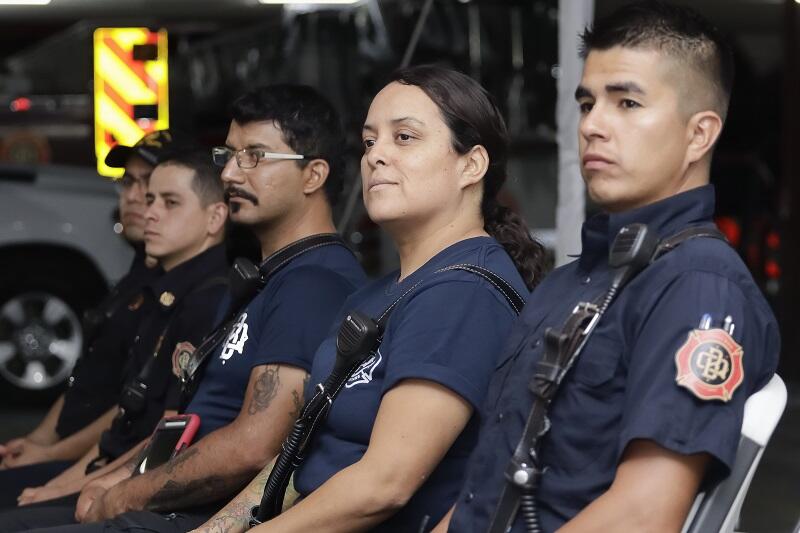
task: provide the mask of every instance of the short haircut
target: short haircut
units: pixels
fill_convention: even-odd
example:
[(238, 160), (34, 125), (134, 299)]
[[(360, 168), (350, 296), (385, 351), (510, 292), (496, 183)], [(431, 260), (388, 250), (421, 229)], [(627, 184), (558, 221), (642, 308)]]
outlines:
[(725, 120), (734, 79), (734, 60), (730, 48), (717, 28), (698, 13), (689, 7), (671, 5), (659, 0), (645, 0), (624, 6), (594, 24), (592, 28), (587, 27), (581, 36), (581, 57), (585, 59), (592, 50), (607, 50), (616, 46), (635, 48), (653, 49), (668, 55), (706, 81), (711, 92), (713, 109)]
[(157, 166), (167, 166), (171, 165), (180, 166), (193, 171), (193, 177), (191, 183), (191, 187), (199, 199), (202, 206), (205, 207), (211, 204), (224, 201), (224, 187), (220, 176), (219, 169), (208, 156), (206, 151), (189, 151), (185, 152), (178, 152), (171, 154)]
[[(255, 122), (272, 121), (281, 131), (284, 142), (298, 154), (314, 156), (327, 162), (329, 166), (329, 172), (324, 188), (327, 199), (331, 205), (335, 205), (342, 191), (344, 180), (344, 151), (345, 139), (338, 113), (331, 103), (312, 87), (304, 85), (279, 84), (255, 89), (243, 95), (233, 103), (231, 111), (232, 119), (241, 126)], [(296, 163), (302, 168), (308, 164), (309, 160), (301, 160)]]

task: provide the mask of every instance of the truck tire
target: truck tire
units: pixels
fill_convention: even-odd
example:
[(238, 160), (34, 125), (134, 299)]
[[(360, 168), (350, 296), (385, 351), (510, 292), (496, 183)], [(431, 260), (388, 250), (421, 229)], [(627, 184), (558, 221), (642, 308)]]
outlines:
[(0, 395), (18, 404), (44, 404), (53, 400), (63, 389), (84, 347), (84, 337), (81, 321), (84, 311), (98, 302), (105, 290), (105, 286), (87, 286), (83, 276), (70, 275), (70, 269), (60, 264), (58, 268), (44, 269), (35, 265), (28, 265), (29, 269), (12, 273), (7, 271), (0, 274)]

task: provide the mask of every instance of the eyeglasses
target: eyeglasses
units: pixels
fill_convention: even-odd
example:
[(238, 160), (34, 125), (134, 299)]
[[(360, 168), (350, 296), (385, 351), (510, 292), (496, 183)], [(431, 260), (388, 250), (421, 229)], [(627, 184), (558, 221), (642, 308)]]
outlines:
[(319, 156), (313, 156), (297, 154), (274, 153), (262, 150), (245, 148), (240, 150), (234, 150), (227, 147), (214, 147), (212, 150), (213, 163), (223, 168), (234, 155), (237, 163), (240, 169), (250, 169), (255, 168), (262, 159), (283, 160), (319, 159)]

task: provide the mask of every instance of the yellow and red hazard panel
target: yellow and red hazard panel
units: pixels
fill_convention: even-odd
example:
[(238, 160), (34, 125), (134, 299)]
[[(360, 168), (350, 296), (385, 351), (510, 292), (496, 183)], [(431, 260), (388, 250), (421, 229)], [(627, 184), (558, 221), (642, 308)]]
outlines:
[(146, 28), (98, 28), (94, 33), (94, 99), (95, 121), (95, 148), (98, 172), (109, 177), (120, 177), (123, 170), (108, 167), (103, 163), (106, 155), (115, 144), (133, 145), (145, 134), (155, 130), (169, 128), (168, 98), (167, 30), (152, 31)]

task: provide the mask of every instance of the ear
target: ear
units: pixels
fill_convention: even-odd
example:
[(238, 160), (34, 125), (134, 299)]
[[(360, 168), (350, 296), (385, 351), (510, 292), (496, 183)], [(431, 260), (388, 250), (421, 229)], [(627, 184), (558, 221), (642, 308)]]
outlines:
[(303, 170), (303, 194), (310, 195), (323, 187), (328, 177), (330, 169), (328, 162), (322, 159), (313, 159)]
[(209, 214), (207, 226), (208, 233), (211, 235), (217, 235), (224, 231), (225, 225), (228, 215), (228, 206), (223, 202), (216, 202), (211, 204), (207, 208), (208, 214)]
[(720, 116), (716, 113), (712, 111), (705, 111), (694, 114), (689, 120), (687, 126), (687, 132), (689, 143), (687, 149), (687, 163), (690, 164), (699, 161), (709, 154), (720, 135), (722, 130), (723, 122)]
[(461, 157), (463, 167), (461, 171), (460, 179), (460, 183), (463, 188), (473, 185), (481, 181), (488, 169), (490, 161), (487, 150), (481, 145), (476, 145)]

